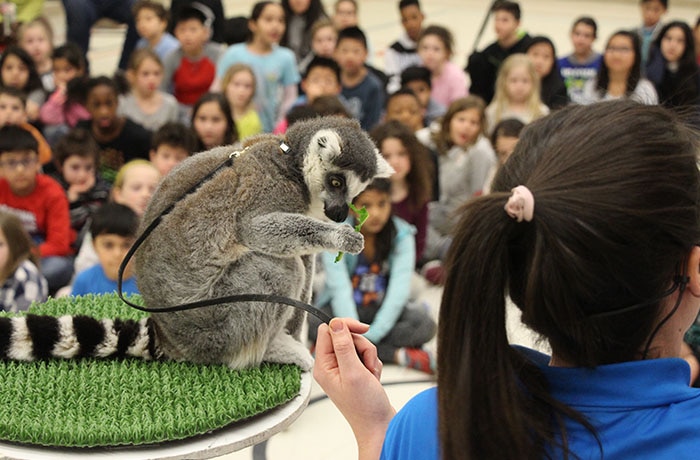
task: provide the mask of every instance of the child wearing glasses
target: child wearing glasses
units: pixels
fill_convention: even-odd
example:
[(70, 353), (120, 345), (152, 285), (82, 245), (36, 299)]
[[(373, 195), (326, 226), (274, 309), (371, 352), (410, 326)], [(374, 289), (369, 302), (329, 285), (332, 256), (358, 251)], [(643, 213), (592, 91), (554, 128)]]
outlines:
[(0, 210), (12, 213), (19, 217), (24, 227), (37, 245), (36, 251), (40, 258), (42, 272), (48, 282), (50, 293), (68, 283), (72, 274), (72, 252), (71, 245), (75, 236), (70, 224), (68, 200), (62, 187), (54, 180), (40, 172), (41, 168), (37, 151), (38, 145), (36, 139), (25, 129), (12, 125), (7, 125), (0, 128)]
[(630, 99), (643, 104), (654, 105), (658, 103), (658, 97), (653, 84), (647, 79), (642, 77), (641, 66), (640, 40), (634, 32), (623, 30), (618, 30), (611, 35), (606, 45), (602, 63), (596, 79), (590, 80), (584, 85), (581, 103), (588, 104), (605, 100), (620, 99)]

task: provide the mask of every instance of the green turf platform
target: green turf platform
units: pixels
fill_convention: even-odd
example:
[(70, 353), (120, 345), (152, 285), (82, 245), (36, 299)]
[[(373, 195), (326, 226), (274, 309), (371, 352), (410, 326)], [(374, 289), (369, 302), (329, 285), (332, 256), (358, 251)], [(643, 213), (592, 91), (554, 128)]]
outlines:
[[(263, 364), (259, 369), (233, 370), (223, 366), (210, 366), (168, 362), (146, 362), (133, 359), (119, 361), (86, 359), (73, 361), (55, 360), (34, 363), (0, 362), (0, 440), (5, 441), (57, 447), (85, 447), (156, 444), (166, 441), (179, 440), (210, 432), (268, 411), (289, 401), (300, 392), (301, 369), (292, 365)], [(124, 305), (116, 295), (57, 299), (32, 307), (31, 313), (59, 316), (66, 314), (84, 314), (98, 318), (122, 318), (139, 319), (147, 314)]]

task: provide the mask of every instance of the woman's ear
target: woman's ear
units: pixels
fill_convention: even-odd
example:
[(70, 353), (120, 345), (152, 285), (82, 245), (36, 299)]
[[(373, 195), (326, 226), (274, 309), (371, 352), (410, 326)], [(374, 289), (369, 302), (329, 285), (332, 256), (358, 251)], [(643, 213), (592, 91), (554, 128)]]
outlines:
[(700, 246), (695, 245), (691, 250), (688, 257), (686, 272), (689, 278), (689, 282), (687, 287), (692, 294), (696, 297), (700, 297)]

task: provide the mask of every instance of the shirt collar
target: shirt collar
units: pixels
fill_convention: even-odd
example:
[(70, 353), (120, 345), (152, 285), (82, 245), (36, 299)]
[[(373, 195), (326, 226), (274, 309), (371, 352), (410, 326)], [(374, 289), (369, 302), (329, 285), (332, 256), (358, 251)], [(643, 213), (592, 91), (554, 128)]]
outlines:
[(690, 368), (685, 360), (678, 358), (666, 358), (634, 361), (598, 366), (594, 368), (579, 368), (553, 367), (548, 365), (550, 357), (541, 353), (522, 347), (515, 347), (542, 370), (550, 385), (550, 393), (557, 399), (575, 408), (594, 407), (619, 408), (643, 408), (669, 404), (699, 397), (700, 390), (689, 386), (690, 376)]

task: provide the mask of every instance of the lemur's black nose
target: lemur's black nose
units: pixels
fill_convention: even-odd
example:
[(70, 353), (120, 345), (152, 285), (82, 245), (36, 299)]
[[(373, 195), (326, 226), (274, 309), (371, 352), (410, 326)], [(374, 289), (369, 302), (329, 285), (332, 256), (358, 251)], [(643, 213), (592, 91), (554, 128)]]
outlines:
[(325, 211), (325, 215), (332, 220), (336, 222), (344, 222), (348, 215), (349, 209), (347, 204), (336, 206), (326, 206)]

